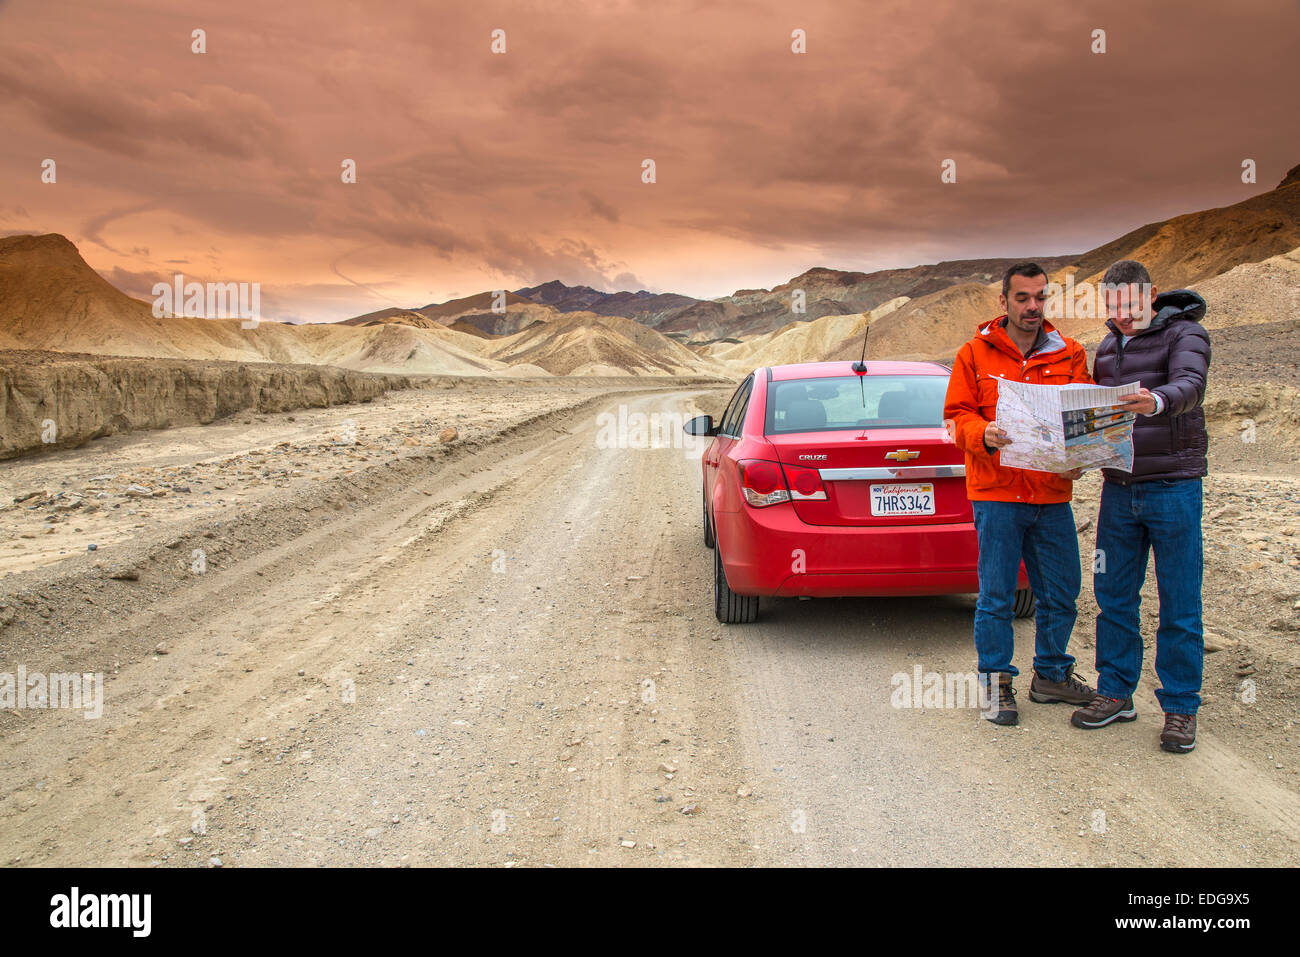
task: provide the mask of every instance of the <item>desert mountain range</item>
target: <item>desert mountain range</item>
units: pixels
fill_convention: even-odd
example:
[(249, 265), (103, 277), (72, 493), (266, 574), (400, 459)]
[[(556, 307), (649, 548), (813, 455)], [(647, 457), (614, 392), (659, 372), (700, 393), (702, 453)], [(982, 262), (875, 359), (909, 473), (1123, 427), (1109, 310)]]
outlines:
[(719, 366), (633, 320), (582, 313), (563, 315), (524, 300), (509, 306), (506, 317), (486, 316), (526, 326), (537, 325), (529, 316), (539, 315), (550, 335), (527, 329), (507, 335), (481, 331), (472, 324), (477, 310), (486, 308), (488, 294), (425, 315), (418, 311), (389, 310), (345, 323), (293, 325), (264, 321), (251, 330), (242, 328), (239, 319), (155, 318), (151, 304), (126, 296), (88, 267), (71, 242), (57, 234), (0, 238), (0, 347), (123, 356), (323, 364), (361, 371), (470, 375), (726, 375)]
[[(1295, 166), (1275, 189), (1230, 206), (1186, 214), (1136, 229), (1061, 266), (1046, 258), (1037, 259), (1058, 283), (1073, 274), (1075, 283), (1099, 280), (1109, 264), (1125, 257), (1145, 262), (1158, 289), (1195, 288), (1209, 303), (1207, 326), (1271, 322), (1294, 317), (1300, 308), (1300, 168)], [(949, 359), (982, 321), (999, 315), (1000, 276), (993, 282), (960, 282), (914, 298), (883, 302), (869, 312), (819, 318), (808, 322), (790, 323), (772, 334), (748, 338), (732, 345), (714, 344), (699, 350), (740, 372), (762, 365), (814, 359), (857, 359), (861, 353), (864, 333), (870, 324), (869, 357)], [(1106, 331), (1101, 319), (1078, 317), (1053, 321), (1066, 333), (1089, 345), (1100, 341)]]
[[(898, 297), (921, 297), (961, 283), (987, 283), (1000, 276), (1016, 258), (955, 261), (866, 273), (815, 267), (771, 289), (744, 289), (716, 300), (700, 300), (676, 294), (626, 293), (602, 293), (585, 286), (568, 287), (558, 281), (514, 291), (514, 295), (567, 312), (582, 310), (600, 314), (626, 316), (690, 344), (703, 344), (725, 338), (737, 338), (774, 333), (791, 322), (791, 298), (794, 290), (803, 290), (806, 308), (799, 321), (868, 312)], [(1054, 271), (1075, 261), (1073, 256), (1052, 256), (1039, 259), (1044, 268)]]
[[(980, 322), (997, 314), (998, 285), (1009, 259), (964, 260), (867, 273), (817, 267), (772, 288), (741, 290), (713, 301), (647, 291), (607, 293), (554, 281), (505, 293), (505, 313), (494, 312), (491, 291), (411, 309), (389, 308), (336, 323), (291, 325), (267, 321), (245, 330), (237, 319), (157, 318), (150, 303), (128, 297), (97, 274), (64, 236), (51, 234), (0, 238), (0, 349), (46, 350), (119, 356), (320, 364), (374, 372), (473, 375), (679, 375), (733, 378), (758, 365), (858, 356), (869, 325), (871, 358), (949, 358)], [(1095, 281), (1113, 260), (1131, 257), (1145, 262), (1160, 288), (1197, 287), (1211, 303), (1207, 324), (1274, 321), (1296, 315), (1300, 273), (1300, 169), (1297, 165), (1276, 188), (1230, 206), (1191, 213), (1141, 227), (1084, 254), (1037, 259), (1056, 280)], [(1101, 321), (1088, 317), (1060, 320), (1056, 325), (1087, 342), (1101, 338)], [(806, 312), (793, 315), (789, 303), (796, 288), (804, 291)]]

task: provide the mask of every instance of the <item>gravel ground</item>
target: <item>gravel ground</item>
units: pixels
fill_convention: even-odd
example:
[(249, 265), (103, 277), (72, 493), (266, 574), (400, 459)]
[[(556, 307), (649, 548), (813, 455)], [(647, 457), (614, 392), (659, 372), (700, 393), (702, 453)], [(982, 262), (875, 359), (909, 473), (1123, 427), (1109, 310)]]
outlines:
[[(79, 479), (103, 458), (135, 480), (190, 468), (191, 492), (160, 497), (166, 507), (221, 479), (225, 501), (207, 509), (162, 509), (97, 555), (80, 552), (0, 576), (0, 670), (106, 671), (103, 718), (43, 709), (0, 713), (0, 863), (183, 866), (474, 864), (484, 866), (1073, 863), (1162, 865), (1291, 864), (1300, 848), (1296, 734), (1296, 469), (1265, 429), (1255, 473), (1228, 457), (1208, 485), (1216, 510), (1208, 519), (1207, 621), (1221, 647), (1207, 658), (1207, 705), (1196, 753), (1174, 758), (1155, 747), (1160, 725), (1149, 672), (1137, 697), (1138, 723), (1091, 734), (1068, 726), (1069, 707), (1023, 703), (1020, 727), (996, 730), (968, 709), (894, 708), (895, 676), (971, 669), (971, 598), (765, 602), (755, 625), (722, 627), (711, 616), (711, 555), (700, 542), (697, 460), (670, 442), (621, 449), (599, 441), (599, 414), (719, 411), (726, 390), (630, 382), (542, 395), (526, 410), (467, 395), (454, 443), (436, 439), (453, 420), (432, 410), (441, 397), (407, 391), (355, 411), (359, 461), (328, 439), (340, 422), (275, 415), (208, 429), (152, 433), (105, 452), (60, 452), (27, 466)], [(1076, 506), (1081, 549), (1090, 553), (1095, 489), (1081, 481)], [(1085, 669), (1091, 658), (1092, 608), (1086, 585), (1073, 647)], [(1017, 663), (1027, 673), (1033, 625), (1019, 622)], [(283, 441), (303, 475), (269, 453)]]

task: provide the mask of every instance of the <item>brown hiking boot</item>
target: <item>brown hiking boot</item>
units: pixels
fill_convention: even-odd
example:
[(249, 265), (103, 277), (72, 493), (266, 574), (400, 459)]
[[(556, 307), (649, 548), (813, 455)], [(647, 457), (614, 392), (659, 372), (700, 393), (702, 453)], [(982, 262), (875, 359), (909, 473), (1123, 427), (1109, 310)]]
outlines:
[(1165, 723), (1160, 739), (1160, 745), (1163, 750), (1172, 753), (1187, 753), (1195, 749), (1196, 721), (1196, 715), (1166, 713), (1165, 718)]
[(1129, 722), (1135, 720), (1137, 716), (1130, 697), (1122, 700), (1096, 694), (1088, 705), (1075, 711), (1072, 715), (1071, 722), (1075, 727), (1086, 729), (1094, 729), (1103, 727), (1115, 721)]
[(1053, 682), (1046, 679), (1034, 670), (1029, 693), (1030, 700), (1039, 703), (1066, 703), (1082, 706), (1089, 705), (1097, 693), (1095, 689), (1075, 677), (1072, 664), (1061, 682)]
[[(1015, 692), (1013, 686), (1013, 677), (1009, 672), (984, 673), (981, 677), (985, 683), (982, 689), (982, 717), (996, 724), (1008, 726), (1018, 724), (1018, 711), (1015, 700)], [(996, 675), (996, 686), (989, 686)]]

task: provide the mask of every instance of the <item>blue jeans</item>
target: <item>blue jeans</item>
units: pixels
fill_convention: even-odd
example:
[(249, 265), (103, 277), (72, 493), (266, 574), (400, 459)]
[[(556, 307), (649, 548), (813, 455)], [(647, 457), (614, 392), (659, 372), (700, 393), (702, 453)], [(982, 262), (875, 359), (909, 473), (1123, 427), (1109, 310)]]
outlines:
[(978, 571), (980, 590), (975, 612), (974, 635), (980, 673), (1003, 672), (1019, 675), (1012, 661), (1014, 651), (1013, 606), (1022, 558), (1037, 601), (1034, 670), (1046, 680), (1060, 682), (1076, 661), (1066, 651), (1076, 618), (1076, 602), (1081, 586), (1081, 572), (1076, 529), (1070, 502), (1041, 505), (993, 501), (972, 501), (979, 548)]
[(1099, 609), (1096, 624), (1096, 665), (1099, 675), (1098, 692), (1111, 698), (1126, 699), (1137, 689), (1142, 667), (1143, 643), (1139, 625), (1140, 591), (1145, 581), (1149, 554), (1154, 550), (1159, 607), (1155, 667), (1161, 686), (1155, 691), (1164, 713), (1196, 714), (1199, 708), (1204, 654), (1201, 597), (1203, 565), (1202, 528), (1202, 480), (1155, 480), (1125, 485), (1105, 481), (1102, 493), (1097, 534), (1098, 555), (1094, 563), (1094, 589)]

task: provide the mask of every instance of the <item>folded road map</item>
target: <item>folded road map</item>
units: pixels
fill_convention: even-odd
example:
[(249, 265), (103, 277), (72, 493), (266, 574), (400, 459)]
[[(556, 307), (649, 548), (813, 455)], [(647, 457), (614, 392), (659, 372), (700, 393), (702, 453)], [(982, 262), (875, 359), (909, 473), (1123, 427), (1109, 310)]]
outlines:
[(1132, 431), (1135, 413), (1121, 411), (1117, 405), (1123, 397), (1139, 393), (1140, 384), (1136, 382), (1114, 387), (1106, 387), (1080, 383), (1061, 385), (1041, 385), (1002, 379), (999, 383), (997, 423), (1011, 438), (1012, 444), (1001, 449), (1000, 462), (1003, 466), (1053, 472), (1106, 467), (1132, 472), (1133, 459)]

